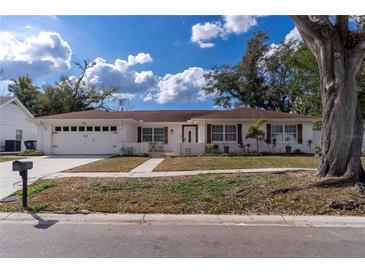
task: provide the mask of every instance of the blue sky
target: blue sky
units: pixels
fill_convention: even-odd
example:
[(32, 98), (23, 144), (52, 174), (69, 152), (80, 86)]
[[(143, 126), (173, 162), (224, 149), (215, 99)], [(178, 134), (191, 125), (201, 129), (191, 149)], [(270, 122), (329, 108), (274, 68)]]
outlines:
[(134, 110), (143, 109), (212, 109), (212, 98), (205, 97), (201, 91), (201, 86), (205, 83), (202, 78), (203, 72), (216, 65), (237, 63), (244, 53), (247, 40), (251, 38), (254, 31), (261, 30), (270, 31), (271, 43), (280, 44), (295, 26), (288, 16), (253, 17), (242, 16), (246, 18), (214, 16), (17, 16), (0, 16), (0, 32), (1, 38), (0, 60), (5, 80), (27, 72), (39, 86), (56, 81), (62, 75), (72, 76), (78, 72), (72, 62), (85, 59), (98, 60), (98, 64), (89, 72), (88, 80), (101, 88), (111, 84), (121, 86), (120, 93), (130, 98), (130, 104)]

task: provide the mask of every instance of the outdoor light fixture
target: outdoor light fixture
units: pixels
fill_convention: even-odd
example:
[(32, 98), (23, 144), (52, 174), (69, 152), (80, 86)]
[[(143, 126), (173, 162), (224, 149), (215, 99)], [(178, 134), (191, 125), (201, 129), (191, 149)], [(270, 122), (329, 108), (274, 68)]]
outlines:
[(174, 130), (172, 129), (171, 128), (170, 133), (173, 134)]

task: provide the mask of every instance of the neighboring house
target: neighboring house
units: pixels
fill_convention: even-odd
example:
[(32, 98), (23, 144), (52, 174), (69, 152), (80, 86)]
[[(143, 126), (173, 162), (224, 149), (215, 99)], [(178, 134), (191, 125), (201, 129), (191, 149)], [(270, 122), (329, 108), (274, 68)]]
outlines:
[[(38, 125), (38, 148), (47, 154), (119, 154), (122, 148), (136, 154), (161, 152), (175, 155), (196, 154), (204, 154), (207, 144), (218, 144), (219, 152), (239, 153), (243, 152), (243, 143), (247, 150), (247, 144), (250, 144), (250, 151), (256, 151), (256, 140), (246, 139), (248, 127), (261, 118), (266, 118), (268, 122), (263, 128), (266, 139), (272, 142), (276, 138), (276, 146), (272, 152), (285, 152), (285, 146), (290, 145), (293, 151), (298, 148), (303, 152), (312, 152), (314, 145), (309, 146), (308, 141), (313, 140), (313, 132), (312, 127), (317, 118), (294, 114), (245, 108), (230, 110), (182, 110), (110, 112), (99, 110), (93, 110), (60, 114), (35, 118), (34, 122)], [(266, 151), (270, 149), (264, 141), (260, 141), (260, 151)]]
[(0, 151), (5, 151), (5, 141), (7, 140), (12, 142), (16, 144), (14, 147), (16, 151), (23, 150), (25, 149), (24, 141), (29, 140), (37, 140), (37, 126), (32, 122), (33, 116), (21, 102), (15, 97), (0, 97)]

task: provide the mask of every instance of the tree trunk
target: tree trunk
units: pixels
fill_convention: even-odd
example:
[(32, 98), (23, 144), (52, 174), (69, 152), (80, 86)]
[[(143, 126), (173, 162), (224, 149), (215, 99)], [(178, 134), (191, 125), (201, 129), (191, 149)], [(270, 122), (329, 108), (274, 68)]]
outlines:
[(319, 67), (322, 103), (323, 107), (322, 134), (321, 145), (322, 155), (317, 175), (324, 177), (342, 177), (347, 180), (364, 182), (364, 172), (361, 163), (361, 154), (363, 131), (363, 122), (358, 100), (357, 83), (357, 77), (359, 73), (361, 64), (365, 54), (365, 41), (359, 33), (351, 33), (349, 26), (349, 16), (336, 16), (335, 21), (327, 16), (300, 16), (291, 16), (301, 36), (315, 57)]
[(259, 153), (259, 140), (260, 139), (256, 138), (257, 146), (257, 153)]
[(323, 108), (322, 135), (321, 143), (322, 155), (317, 175), (325, 177), (341, 176), (355, 179), (363, 181), (363, 171), (360, 158), (362, 145), (363, 127), (362, 117), (358, 101), (357, 91), (356, 68), (356, 63), (349, 55), (348, 50), (342, 47), (337, 43), (326, 43), (324, 47), (320, 48), (319, 53), (316, 57), (319, 65), (321, 85), (321, 92)]

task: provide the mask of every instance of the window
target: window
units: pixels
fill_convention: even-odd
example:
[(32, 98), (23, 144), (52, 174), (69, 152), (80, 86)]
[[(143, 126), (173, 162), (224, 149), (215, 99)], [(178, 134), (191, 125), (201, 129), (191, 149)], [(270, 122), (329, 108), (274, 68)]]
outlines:
[(61, 131), (61, 127), (60, 126), (56, 126), (55, 129), (56, 132), (60, 132)]
[(77, 127), (75, 126), (71, 126), (71, 130), (72, 132), (76, 132), (77, 131)]
[(284, 141), (287, 142), (295, 143), (297, 139), (297, 126), (295, 125), (285, 125), (284, 128)]
[(110, 128), (110, 132), (111, 131), (117, 132), (117, 127), (115, 126), (111, 126)]
[(143, 128), (142, 131), (142, 138), (143, 142), (164, 142), (164, 129), (162, 128)]
[(225, 141), (236, 141), (236, 126), (234, 125), (226, 125), (225, 128)]
[(21, 141), (22, 139), (22, 135), (23, 131), (20, 129), (16, 129), (16, 139), (17, 141)]
[(109, 131), (109, 127), (107, 126), (103, 126), (102, 129), (102, 131)]
[(94, 131), (101, 131), (101, 127), (99, 126), (95, 126), (94, 129)]
[(164, 135), (163, 128), (156, 128), (152, 129), (154, 130), (154, 142), (164, 142)]
[(223, 140), (223, 125), (212, 125), (212, 141), (215, 142), (222, 142)]
[(68, 126), (64, 126), (63, 129), (64, 132), (68, 132), (69, 131), (69, 127)]
[(153, 138), (153, 135), (152, 128), (143, 128), (143, 132), (142, 130), (143, 139), (142, 137), (143, 142), (152, 142)]
[(81, 132), (85, 131), (85, 127), (84, 126), (80, 126), (79, 129), (79, 131), (83, 131)]
[(272, 125), (271, 133), (271, 137), (272, 139), (276, 139), (276, 142), (281, 143), (285, 142), (286, 143), (295, 143), (297, 139), (297, 126), (295, 125)]
[(87, 125), (86, 130), (90, 132), (93, 131), (93, 127), (92, 126), (88, 126)]

